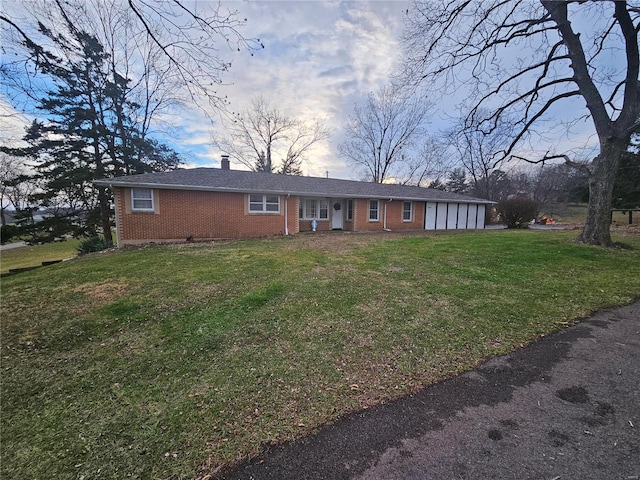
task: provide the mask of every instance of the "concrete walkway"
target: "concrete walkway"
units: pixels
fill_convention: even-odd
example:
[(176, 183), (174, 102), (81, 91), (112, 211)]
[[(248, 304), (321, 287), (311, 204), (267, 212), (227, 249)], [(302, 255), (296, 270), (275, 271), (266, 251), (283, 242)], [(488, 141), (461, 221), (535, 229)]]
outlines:
[(600, 312), (577, 325), (547, 337), (528, 347), (489, 361), (475, 370), (427, 388), (414, 396), (343, 417), (334, 424), (320, 429), (315, 435), (272, 449), (256, 459), (218, 477), (226, 479), (351, 479), (374, 480), (462, 479), (565, 480), (569, 479), (640, 480), (640, 305), (639, 301), (629, 306)]
[(16, 242), (4, 244), (5, 245), (0, 245), (0, 251), (4, 251), (23, 247), (28, 245), (25, 242), (21, 241), (20, 242)]

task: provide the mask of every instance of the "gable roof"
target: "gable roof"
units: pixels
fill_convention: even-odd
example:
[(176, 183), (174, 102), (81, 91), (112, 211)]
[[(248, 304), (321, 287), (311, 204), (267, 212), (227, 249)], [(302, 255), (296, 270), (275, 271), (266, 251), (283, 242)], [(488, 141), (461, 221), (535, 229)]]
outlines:
[(465, 203), (479, 203), (486, 204), (495, 202), (487, 200), (439, 190), (420, 187), (392, 184), (385, 184), (317, 177), (294, 176), (257, 172), (211, 168), (196, 168), (192, 169), (178, 169), (172, 171), (142, 174), (96, 180), (95, 184), (111, 187), (130, 187), (210, 191), (273, 194), (287, 194), (312, 197), (371, 198), (428, 201), (451, 201)]

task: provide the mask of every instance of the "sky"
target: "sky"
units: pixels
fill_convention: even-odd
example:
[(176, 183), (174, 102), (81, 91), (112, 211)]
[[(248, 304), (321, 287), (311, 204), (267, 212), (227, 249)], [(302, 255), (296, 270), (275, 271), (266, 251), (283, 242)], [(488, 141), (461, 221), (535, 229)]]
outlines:
[[(259, 38), (265, 47), (251, 55), (247, 51), (233, 52), (220, 48), (221, 54), (232, 63), (231, 69), (222, 76), (223, 85), (218, 88), (220, 94), (228, 98), (231, 110), (240, 112), (259, 94), (270, 104), (291, 117), (305, 121), (320, 117), (332, 131), (331, 138), (316, 145), (303, 162), (303, 175), (350, 179), (362, 179), (362, 175), (338, 156), (338, 144), (344, 140), (344, 129), (356, 103), (362, 103), (367, 94), (386, 84), (395, 72), (402, 57), (400, 38), (403, 32), (403, 18), (410, 4), (410, 0), (350, 1), (328, 0), (260, 0), (238, 1), (221, 0), (222, 6), (238, 12), (238, 17), (248, 19), (240, 31), (246, 38)], [(213, 138), (225, 134), (221, 122), (214, 120), (214, 125), (197, 107), (176, 113), (170, 120), (176, 127), (174, 136), (162, 138), (185, 157), (185, 167), (219, 167), (222, 152), (214, 146)], [(0, 142), (12, 142), (22, 137), (24, 125), (32, 119), (27, 115), (5, 116), (13, 111), (4, 93), (0, 90)], [(445, 117), (461, 97), (439, 95), (429, 127), (434, 134), (446, 127)], [(593, 143), (593, 127), (586, 121), (568, 141), (578, 144)], [(200, 1), (194, 4), (203, 9), (215, 8), (219, 2)], [(4, 9), (20, 4), (15, 0), (4, 0)], [(232, 168), (247, 169), (242, 165), (232, 162)], [(576, 107), (584, 110), (584, 101)]]
[[(228, 98), (230, 109), (236, 112), (244, 110), (256, 96), (261, 95), (268, 103), (290, 117), (305, 121), (320, 117), (333, 132), (329, 139), (318, 144), (307, 154), (303, 163), (303, 174), (313, 176), (330, 176), (334, 178), (359, 179), (359, 175), (338, 156), (337, 144), (343, 139), (342, 130), (356, 102), (361, 102), (369, 92), (374, 91), (386, 83), (400, 58), (399, 36), (402, 31), (402, 17), (410, 2), (404, 0), (368, 1), (286, 1), (256, 0), (252, 1), (221, 1), (222, 6), (238, 12), (238, 17), (248, 21), (240, 31), (246, 38), (258, 38), (265, 47), (251, 54), (247, 51), (231, 52), (221, 47), (221, 55), (232, 63), (230, 70), (223, 74), (219, 93)], [(178, 128), (171, 130), (176, 136), (163, 139), (184, 156), (186, 167), (219, 167), (221, 151), (213, 145), (213, 138), (224, 134), (224, 128), (213, 113), (214, 125), (197, 107), (181, 112), (176, 112), (169, 121)], [(23, 135), (24, 127), (32, 118), (27, 115), (5, 116), (13, 110), (4, 92), (0, 92), (0, 141), (14, 143)], [(216, 8), (217, 2), (197, 2), (198, 9)], [(232, 162), (232, 168), (247, 169), (242, 164)], [(3, 6), (20, 4), (9, 0)]]
[[(223, 2), (225, 6), (235, 7), (248, 21), (244, 30), (246, 36), (258, 38), (266, 47), (251, 56), (245, 52), (233, 56), (231, 70), (222, 77), (226, 85), (219, 90), (229, 97), (231, 110), (241, 111), (258, 95), (264, 96), (267, 102), (289, 116), (306, 121), (318, 117), (324, 120), (333, 133), (330, 139), (316, 145), (303, 164), (303, 174), (314, 176), (326, 176), (350, 179), (357, 178), (351, 167), (338, 157), (337, 145), (342, 139), (342, 130), (356, 102), (361, 102), (369, 92), (376, 90), (388, 81), (400, 57), (399, 35), (402, 31), (402, 16), (409, 2), (398, 0), (394, 1), (361, 1), (349, 2), (327, 1), (267, 1)], [(211, 135), (223, 133), (222, 125), (216, 124), (212, 132), (209, 124), (197, 115), (191, 119), (183, 119), (185, 128), (190, 134), (184, 145), (193, 152), (190, 163), (208, 166), (219, 166), (220, 152), (210, 143)], [(240, 164), (232, 164), (232, 168), (244, 168)]]

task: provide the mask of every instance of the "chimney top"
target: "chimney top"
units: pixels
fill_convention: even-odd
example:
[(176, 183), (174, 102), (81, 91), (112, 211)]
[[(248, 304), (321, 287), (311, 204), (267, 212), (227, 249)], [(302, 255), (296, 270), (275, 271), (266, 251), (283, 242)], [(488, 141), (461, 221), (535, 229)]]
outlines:
[(230, 166), (229, 155), (222, 155), (221, 158), (221, 169), (224, 170), (230, 170)]

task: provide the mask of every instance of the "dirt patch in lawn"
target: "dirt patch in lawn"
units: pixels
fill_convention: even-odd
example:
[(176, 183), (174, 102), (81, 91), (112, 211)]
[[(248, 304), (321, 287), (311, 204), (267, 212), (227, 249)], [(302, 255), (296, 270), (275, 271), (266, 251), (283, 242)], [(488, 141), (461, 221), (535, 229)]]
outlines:
[(422, 231), (416, 232), (353, 232), (338, 231), (334, 232), (301, 233), (294, 237), (291, 248), (296, 248), (301, 245), (305, 247), (318, 249), (326, 252), (342, 254), (349, 253), (358, 248), (363, 247), (374, 241), (387, 238), (391, 240), (401, 238), (408, 236), (425, 236), (426, 232)]
[(78, 294), (83, 294), (91, 300), (91, 304), (95, 307), (103, 306), (120, 298), (128, 292), (128, 285), (124, 283), (101, 282), (99, 283), (89, 283), (81, 285), (75, 288), (74, 292)]

